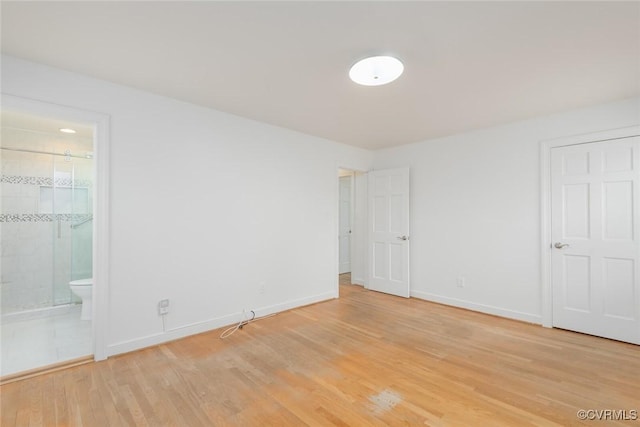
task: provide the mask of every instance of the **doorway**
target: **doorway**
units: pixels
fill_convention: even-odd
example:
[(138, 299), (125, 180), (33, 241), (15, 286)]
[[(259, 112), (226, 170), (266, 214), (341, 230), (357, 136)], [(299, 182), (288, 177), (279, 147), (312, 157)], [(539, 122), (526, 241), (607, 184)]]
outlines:
[(3, 251), (1, 259), (2, 275), (2, 376), (92, 355), (91, 319), (81, 319), (82, 299), (72, 291), (71, 282), (92, 279), (93, 219), (93, 127), (64, 120), (57, 120), (9, 110), (2, 110), (2, 145), (0, 149), (0, 161), (2, 165), (2, 189), (3, 203), (0, 218)]
[(337, 199), (338, 215), (338, 255), (337, 259), (338, 281), (339, 286), (346, 285), (365, 285), (366, 263), (366, 206), (367, 173), (345, 168), (338, 168), (338, 195)]
[(339, 275), (351, 273), (351, 243), (353, 207), (352, 202), (353, 172), (344, 170), (340, 170), (339, 179), (339, 268)]
[[(53, 368), (106, 358), (105, 328), (108, 309), (108, 243), (107, 192), (109, 118), (105, 115), (3, 94), (1, 155), (3, 203), (1, 217), (3, 255), (2, 260), (2, 382), (11, 381), (27, 373), (31, 374)], [(91, 296), (86, 292), (91, 283)]]

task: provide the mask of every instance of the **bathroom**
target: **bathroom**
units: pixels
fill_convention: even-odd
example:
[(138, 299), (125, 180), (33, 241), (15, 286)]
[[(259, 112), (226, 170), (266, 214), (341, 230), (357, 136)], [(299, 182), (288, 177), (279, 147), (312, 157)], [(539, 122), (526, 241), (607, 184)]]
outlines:
[(0, 234), (2, 248), (0, 270), (1, 369), (0, 374), (3, 380), (15, 374), (51, 368), (59, 365), (90, 360), (93, 350), (91, 316), (92, 303), (94, 172), (93, 145), (93, 126), (37, 116), (17, 111), (2, 111), (2, 123), (0, 152), (1, 186)]

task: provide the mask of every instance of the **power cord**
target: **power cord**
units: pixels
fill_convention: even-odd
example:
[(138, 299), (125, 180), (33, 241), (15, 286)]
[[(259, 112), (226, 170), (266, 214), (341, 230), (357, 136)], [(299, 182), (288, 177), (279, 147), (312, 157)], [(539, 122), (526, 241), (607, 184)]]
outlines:
[(236, 325), (230, 327), (221, 333), (220, 339), (223, 339), (229, 337), (239, 329), (241, 329), (246, 325), (252, 322), (260, 320), (266, 318), (270, 317), (275, 316), (276, 312), (272, 314), (258, 318), (256, 318), (255, 311), (251, 310), (252, 318), (248, 320), (244, 318), (246, 313), (243, 309), (243, 319)]

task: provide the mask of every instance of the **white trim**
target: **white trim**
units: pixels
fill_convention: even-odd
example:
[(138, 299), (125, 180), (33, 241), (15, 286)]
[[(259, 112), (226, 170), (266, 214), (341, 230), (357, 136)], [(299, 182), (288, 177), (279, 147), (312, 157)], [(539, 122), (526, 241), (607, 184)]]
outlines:
[(110, 158), (109, 154), (110, 128), (110, 116), (102, 115), (96, 118), (94, 131), (95, 175), (94, 186), (95, 190), (94, 205), (94, 243), (93, 266), (93, 313), (94, 357), (97, 361), (107, 359), (107, 350), (106, 346), (109, 321), (109, 273), (110, 269), (109, 254), (110, 229), (109, 206), (109, 172)]
[(542, 325), (546, 327), (553, 327), (552, 311), (553, 311), (551, 271), (551, 190), (551, 171), (550, 166), (551, 160), (551, 149), (558, 147), (599, 142), (631, 137), (640, 136), (640, 125), (608, 130), (600, 132), (570, 136), (540, 141), (540, 194), (541, 216), (541, 233), (540, 237), (541, 263), (540, 267), (541, 275), (541, 301)]
[(511, 310), (499, 307), (482, 304), (435, 294), (427, 292), (412, 290), (410, 296), (416, 298), (446, 305), (470, 310), (506, 318), (537, 324), (541, 324), (541, 319), (540, 315)]
[(95, 161), (94, 176), (94, 213), (93, 230), (94, 234), (93, 245), (93, 318), (92, 323), (94, 348), (93, 355), (95, 360), (102, 360), (107, 358), (106, 343), (107, 338), (109, 291), (109, 153), (109, 138), (110, 116), (105, 114), (2, 93), (2, 108), (14, 109), (42, 116), (90, 124), (94, 125), (94, 157)]
[[(109, 345), (107, 349), (108, 356), (125, 353), (157, 345), (178, 339), (228, 326), (243, 320), (243, 313), (236, 313), (170, 329), (163, 333), (158, 333)], [(261, 317), (320, 302), (335, 299), (334, 292), (327, 292), (319, 295), (292, 300), (277, 304), (253, 310), (257, 317)]]

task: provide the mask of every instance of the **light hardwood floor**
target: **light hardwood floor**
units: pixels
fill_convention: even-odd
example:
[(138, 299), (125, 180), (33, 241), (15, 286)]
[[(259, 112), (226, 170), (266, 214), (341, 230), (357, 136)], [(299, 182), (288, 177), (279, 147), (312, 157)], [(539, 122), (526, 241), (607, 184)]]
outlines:
[[(564, 426), (580, 424), (576, 414), (579, 409), (640, 411), (640, 347), (580, 334), (522, 323), (417, 300), (399, 298), (369, 291), (355, 285), (342, 285), (340, 299), (296, 309), (252, 323), (225, 340), (219, 340), (220, 330), (34, 378), (1, 386), (1, 426), (225, 426), (302, 426), (428, 425), (433, 426)], [(584, 421), (584, 425), (640, 425), (640, 421)]]

